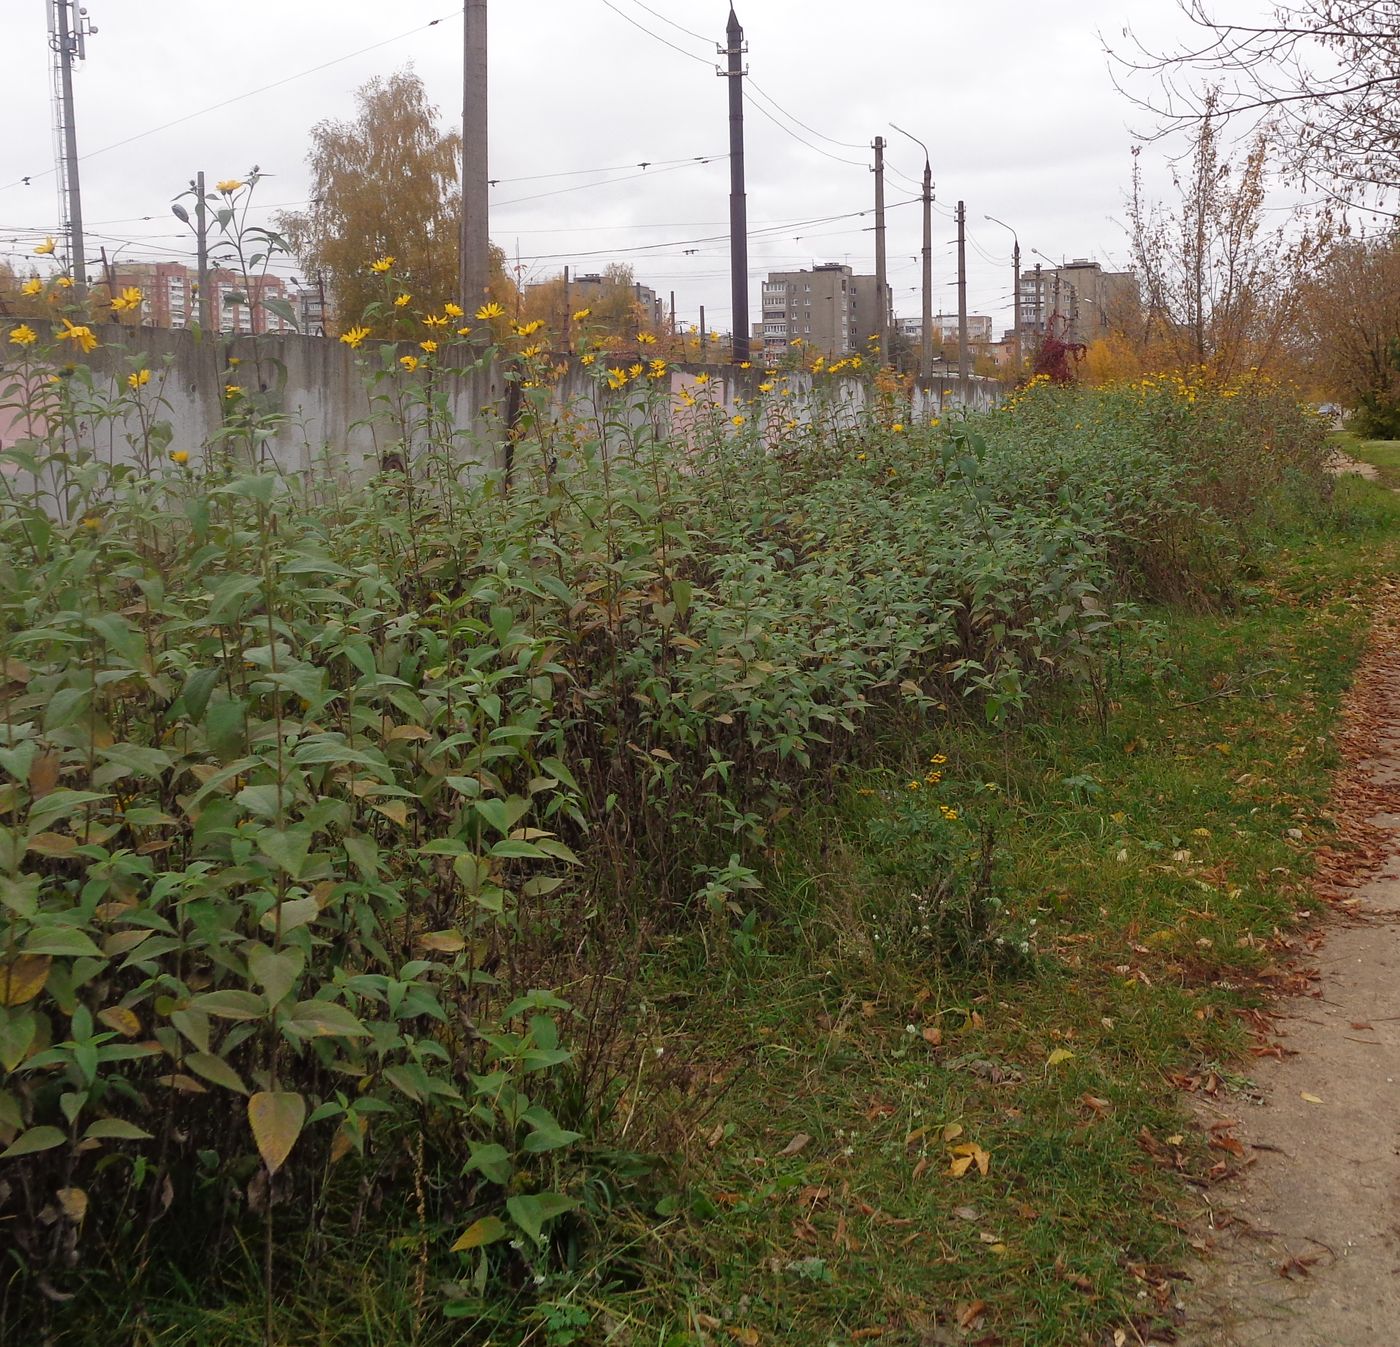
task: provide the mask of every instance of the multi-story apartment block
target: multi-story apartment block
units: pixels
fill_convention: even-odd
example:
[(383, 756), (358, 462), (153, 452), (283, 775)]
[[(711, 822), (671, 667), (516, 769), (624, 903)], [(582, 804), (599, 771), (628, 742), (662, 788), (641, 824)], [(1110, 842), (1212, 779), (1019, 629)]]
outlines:
[[(957, 342), (959, 335), (959, 319), (957, 314), (938, 313), (933, 316), (932, 330), (935, 343)], [(990, 315), (968, 314), (968, 337), (970, 343), (990, 343), (993, 338), (993, 323)], [(921, 318), (902, 318), (897, 320), (898, 330), (913, 342), (921, 342), (923, 325)]]
[[(877, 333), (880, 309), (878, 287), (873, 276), (857, 276), (848, 265), (830, 262), (804, 271), (770, 272), (762, 287), (762, 332), (764, 353), (780, 353), (797, 340), (830, 358), (863, 349), (869, 337)], [(888, 314), (891, 293), (887, 285), (884, 302)]]
[(1115, 272), (1105, 270), (1100, 262), (1077, 258), (1061, 266), (1022, 271), (1019, 283), (1023, 333), (1035, 339), (1046, 331), (1053, 317), (1057, 319), (1057, 331), (1062, 329), (1065, 340), (1087, 344), (1115, 330), (1131, 327), (1141, 313), (1141, 293), (1137, 275), (1131, 271)]
[[(179, 329), (195, 325), (199, 316), (198, 285), (195, 269), (176, 262), (115, 263), (110, 270), (117, 291), (130, 287), (140, 288), (143, 294), (141, 321), (144, 325)], [(251, 285), (245, 286), (242, 276), (218, 268), (209, 273), (211, 325), (221, 331), (245, 333), (288, 332), (298, 329), (261, 303), (266, 297), (288, 302), (297, 311), (296, 295), (282, 278), (270, 274), (251, 278)], [(299, 330), (315, 332), (317, 327), (299, 321)], [(227, 302), (240, 296), (244, 303)]]

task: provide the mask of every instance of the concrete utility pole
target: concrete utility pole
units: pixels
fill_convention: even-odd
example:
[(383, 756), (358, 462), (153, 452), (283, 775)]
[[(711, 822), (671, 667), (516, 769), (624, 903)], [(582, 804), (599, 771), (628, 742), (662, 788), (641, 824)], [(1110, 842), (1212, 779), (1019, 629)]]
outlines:
[(881, 366), (886, 362), (888, 345), (887, 340), (887, 275), (886, 222), (884, 188), (884, 153), (885, 143), (882, 137), (877, 136), (874, 141), (875, 168), (875, 261), (877, 300), (877, 352)]
[(1034, 310), (1035, 328), (1038, 346), (1043, 345), (1044, 335), (1043, 327), (1042, 284), (1042, 265), (1038, 262), (1035, 267), (1035, 289)]
[(742, 27), (731, 5), (727, 28), (727, 45), (716, 50), (727, 58), (727, 68), (718, 70), (719, 77), (728, 78), (730, 133), (731, 194), (731, 268), (733, 337), (732, 358), (737, 365), (750, 359), (750, 320), (749, 316), (747, 215), (744, 152), (743, 78), (748, 73), (742, 62), (746, 50)]
[(66, 185), (70, 262), (75, 298), (81, 300), (86, 294), (86, 266), (72, 76), (73, 58), (75, 54), (81, 59), (85, 56), (85, 11), (80, 11), (70, 19), (70, 8), (75, 0), (52, 0), (55, 25), (53, 40), (59, 60), (61, 118), (63, 137), (63, 172)]
[(488, 151), (488, 27), (487, 0), (464, 0), (464, 42), (461, 197), (462, 209), (459, 268), (459, 288), (462, 306), (470, 316), (489, 299), (490, 273)]
[(1013, 301), (1014, 307), (1013, 330), (1013, 351), (1014, 367), (1019, 378), (1022, 368), (1022, 327), (1020, 277), (1020, 251), (1018, 235), (1012, 227), (996, 217), (985, 215), (984, 219), (1000, 225), (1013, 234)]
[(706, 328), (706, 313), (705, 306), (701, 305), (699, 309), (699, 351), (701, 363), (703, 363), (705, 358), (707, 337)]
[(926, 145), (916, 137), (892, 124), (893, 128), (912, 140), (924, 150), (925, 160), (922, 187), (923, 221), (922, 274), (922, 336), (920, 358), (920, 375), (926, 380), (932, 375), (932, 329), (933, 313), (932, 290), (932, 226), (933, 184), (930, 156)]
[(965, 400), (967, 396), (967, 382), (970, 376), (968, 334), (966, 259), (965, 203), (960, 200), (957, 204), (957, 263), (958, 271), (957, 284), (958, 306), (959, 378)]

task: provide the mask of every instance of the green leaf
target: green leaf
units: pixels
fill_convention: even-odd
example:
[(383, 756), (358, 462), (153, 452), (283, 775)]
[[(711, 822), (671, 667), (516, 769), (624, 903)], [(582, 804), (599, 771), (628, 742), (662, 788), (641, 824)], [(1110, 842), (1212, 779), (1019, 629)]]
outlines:
[(251, 975), (263, 989), (269, 1003), (274, 1006), (280, 1003), (291, 991), (304, 966), (305, 957), (301, 950), (287, 949), (276, 952), (259, 943), (248, 951), (248, 962)]
[(507, 1209), (511, 1217), (532, 1242), (539, 1243), (544, 1224), (580, 1206), (578, 1201), (555, 1193), (547, 1193), (531, 1195), (519, 1195), (508, 1198)]
[(358, 1018), (342, 1004), (321, 1000), (304, 1000), (296, 1003), (284, 1023), (286, 1027), (305, 1037), (333, 1036), (338, 1037), (370, 1037), (370, 1032)]
[(260, 1154), (270, 1174), (275, 1174), (284, 1164), (303, 1128), (307, 1112), (305, 1099), (296, 1092), (257, 1092), (249, 1098), (247, 1111), (251, 1129)]
[(471, 1143), (470, 1158), (465, 1167), (469, 1169), (475, 1169), (491, 1182), (503, 1186), (509, 1183), (513, 1173), (511, 1157), (504, 1147), (496, 1143)]
[(223, 1059), (211, 1053), (195, 1052), (184, 1057), (184, 1063), (189, 1069), (213, 1083), (240, 1094), (247, 1094), (247, 1089), (235, 1070)]
[(84, 1139), (105, 1140), (130, 1140), (135, 1141), (152, 1139), (151, 1134), (138, 1126), (120, 1119), (109, 1118), (96, 1120), (84, 1131)]
[(230, 989), (212, 992), (194, 997), (190, 1003), (190, 1008), (217, 1017), (235, 1020), (254, 1020), (265, 1016), (269, 1007), (263, 997), (248, 991)]
[(312, 839), (311, 830), (305, 826), (286, 830), (266, 829), (259, 835), (258, 844), (262, 852), (293, 879), (299, 879), (305, 870)]
[(221, 676), (221, 670), (217, 668), (196, 670), (189, 675), (181, 695), (186, 715), (196, 724), (202, 720), (209, 703), (211, 695)]
[(495, 1216), (486, 1216), (473, 1223), (452, 1245), (450, 1251), (455, 1252), (467, 1251), (493, 1243), (505, 1238), (509, 1232), (505, 1223)]
[[(280, 931), (284, 935), (314, 920), (320, 913), (319, 905), (314, 897), (308, 896), (301, 898), (287, 900), (280, 905)], [(265, 913), (261, 919), (260, 924), (265, 931), (276, 932), (279, 927), (279, 909), (275, 907)]]
[(0, 1160), (15, 1158), (52, 1149), (64, 1144), (67, 1138), (63, 1131), (53, 1126), (37, 1126), (29, 1129), (18, 1137), (10, 1146), (0, 1153)]
[(25, 939), (20, 952), (31, 955), (49, 955), (65, 957), (103, 957), (101, 952), (88, 935), (74, 927), (58, 926), (44, 926), (33, 929)]

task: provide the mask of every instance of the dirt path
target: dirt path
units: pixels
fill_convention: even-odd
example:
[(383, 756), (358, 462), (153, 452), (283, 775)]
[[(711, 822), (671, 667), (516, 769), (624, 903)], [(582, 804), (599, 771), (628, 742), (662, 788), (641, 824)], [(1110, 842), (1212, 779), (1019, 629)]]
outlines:
[(1321, 887), (1337, 904), (1315, 958), (1310, 994), (1281, 1004), (1273, 1033), (1288, 1054), (1282, 1060), (1262, 1059), (1252, 1073), (1262, 1097), (1220, 1097), (1212, 1106), (1240, 1123), (1233, 1130), (1250, 1162), (1246, 1177), (1206, 1194), (1209, 1259), (1182, 1297), (1189, 1319), (1178, 1341), (1198, 1347), (1400, 1347), (1400, 589), (1392, 589), (1381, 604), (1375, 640), (1349, 702), (1345, 735), (1348, 764), (1339, 779), (1332, 809), (1344, 834), (1361, 847), (1362, 875), (1340, 868), (1347, 862), (1322, 852)]

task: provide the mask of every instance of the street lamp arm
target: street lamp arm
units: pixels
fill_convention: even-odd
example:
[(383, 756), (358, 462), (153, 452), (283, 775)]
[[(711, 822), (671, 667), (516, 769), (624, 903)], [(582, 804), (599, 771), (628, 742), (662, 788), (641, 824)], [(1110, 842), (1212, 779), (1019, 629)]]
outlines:
[(922, 140), (892, 122), (889, 123), (891, 128), (900, 134), (911, 140), (921, 148), (925, 154), (926, 168), (930, 167), (931, 163), (931, 157), (927, 147)]

